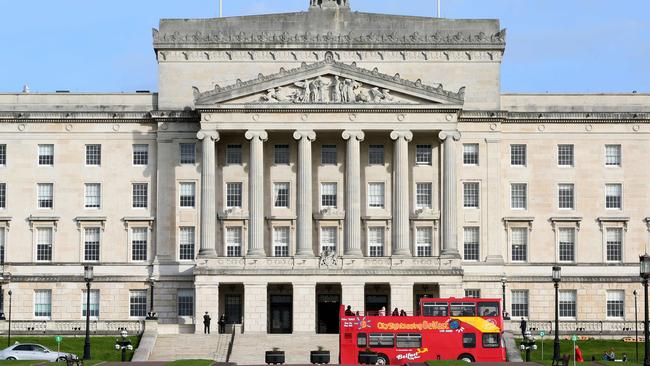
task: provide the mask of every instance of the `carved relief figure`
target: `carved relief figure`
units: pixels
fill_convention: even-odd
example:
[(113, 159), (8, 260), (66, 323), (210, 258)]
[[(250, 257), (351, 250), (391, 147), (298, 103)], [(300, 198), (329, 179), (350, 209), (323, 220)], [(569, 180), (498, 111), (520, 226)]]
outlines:
[(278, 88), (274, 88), (276, 89), (269, 89), (267, 90), (267, 94), (262, 96), (261, 100), (265, 102), (280, 102), (280, 98), (279, 93), (280, 89)]
[(337, 103), (341, 102), (341, 94), (342, 84), (340, 81), (338, 76), (335, 76), (333, 82), (332, 81), (331, 100), (332, 102)]
[(318, 90), (318, 102), (327, 102), (326, 97), (327, 99), (327, 90), (329, 90), (330, 83), (324, 78), (321, 76), (319, 76), (316, 81), (316, 83)]

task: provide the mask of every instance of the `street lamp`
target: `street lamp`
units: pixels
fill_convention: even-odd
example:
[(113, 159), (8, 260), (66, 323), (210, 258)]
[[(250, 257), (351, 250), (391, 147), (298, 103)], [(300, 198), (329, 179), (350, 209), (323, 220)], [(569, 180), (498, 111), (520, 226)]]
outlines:
[(554, 364), (558, 363), (560, 359), (560, 351), (559, 328), (559, 305), (558, 301), (559, 291), (559, 283), (561, 280), (561, 267), (557, 266), (552, 266), (552, 280), (554, 284), (555, 292), (555, 330), (554, 341), (553, 356)]
[(93, 266), (88, 265), (84, 267), (84, 279), (86, 283), (86, 289), (87, 293), (86, 302), (86, 330), (84, 347), (83, 360), (91, 360), (91, 350), (89, 329), (90, 323), (90, 290), (91, 286), (90, 284), (93, 279)]
[(507, 312), (506, 311), (506, 286), (507, 280), (505, 276), (504, 275), (501, 279), (502, 287), (502, 301), (503, 305), (502, 314), (504, 320), (509, 320), (510, 318)]
[(646, 253), (640, 257), (640, 276), (641, 276), (644, 288), (644, 312), (645, 316), (644, 325), (644, 366), (650, 366), (650, 344), (648, 340), (650, 333), (648, 328), (649, 326), (649, 319), (648, 296), (648, 280), (650, 276), (650, 256)]
[(638, 315), (637, 308), (637, 290), (634, 290), (633, 293), (634, 297), (635, 317), (635, 362), (638, 363)]
[(150, 294), (150, 310), (147, 315), (146, 319), (149, 320), (155, 320), (157, 319), (157, 315), (154, 311), (154, 287), (156, 279), (155, 275), (151, 275), (148, 280), (150, 284), (151, 289)]
[(11, 339), (11, 323), (12, 297), (12, 291), (10, 290), (8, 291), (9, 299), (9, 305), (8, 324), (8, 330), (7, 347), (11, 346), (10, 345)]
[(115, 349), (119, 351), (121, 351), (121, 360), (122, 362), (126, 362), (126, 351), (129, 350), (133, 350), (133, 347), (130, 340), (127, 339), (127, 335), (128, 335), (126, 330), (121, 330), (120, 334), (122, 338), (120, 339), (116, 339)]

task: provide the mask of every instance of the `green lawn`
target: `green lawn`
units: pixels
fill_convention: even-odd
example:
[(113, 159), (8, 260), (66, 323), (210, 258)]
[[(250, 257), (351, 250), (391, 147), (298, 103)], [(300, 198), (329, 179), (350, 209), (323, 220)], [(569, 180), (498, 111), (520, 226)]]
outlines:
[(439, 360), (441, 361), (433, 360), (428, 360), (430, 361), (426, 361), (426, 364), (430, 366), (465, 366), (469, 365), (468, 363), (463, 361), (457, 360)]
[[(596, 339), (598, 340), (577, 341), (576, 344), (582, 351), (583, 356), (586, 362), (591, 361), (593, 356), (598, 363), (606, 363), (602, 359), (603, 352), (613, 348), (617, 359), (620, 359), (625, 352), (628, 357), (628, 365), (635, 363), (635, 344), (624, 342), (620, 340), (608, 340)], [(553, 337), (545, 337), (543, 348), (544, 353), (542, 359), (542, 345), (539, 337), (536, 337), (537, 350), (531, 352), (531, 361), (538, 362), (550, 365), (552, 363), (553, 349)], [(560, 340), (560, 355), (567, 354), (572, 361), (573, 354), (573, 342), (566, 340)], [(643, 363), (643, 343), (639, 343), (639, 362)], [(517, 346), (520, 345), (521, 339), (516, 339)], [(521, 357), (525, 359), (524, 351)], [(541, 362), (543, 358), (544, 362)]]
[[(116, 337), (97, 336), (91, 338), (91, 356), (93, 360), (112, 361), (121, 361), (121, 352), (114, 349)], [(64, 336), (60, 349), (61, 352), (70, 352), (76, 354), (80, 359), (83, 355), (83, 350), (85, 339), (83, 336)], [(56, 352), (57, 347), (54, 336), (17, 336), (11, 338), (11, 343), (19, 342), (22, 343), (37, 343), (47, 347)], [(128, 338), (132, 341), (134, 350), (136, 349), (139, 342), (139, 336), (132, 336)], [(7, 346), (7, 337), (0, 337), (0, 349)], [(31, 365), (35, 363), (31, 361), (25, 361), (28, 363), (17, 363), (14, 365)], [(127, 351), (127, 357), (128, 361), (132, 357), (133, 351)], [(2, 362), (1, 365), (13, 365), (14, 363)]]

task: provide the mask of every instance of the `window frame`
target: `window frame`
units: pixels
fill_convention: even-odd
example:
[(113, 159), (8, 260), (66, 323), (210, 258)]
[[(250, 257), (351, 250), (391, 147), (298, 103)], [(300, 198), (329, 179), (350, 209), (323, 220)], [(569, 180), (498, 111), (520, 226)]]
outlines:
[[(90, 289), (90, 313), (89, 318), (94, 320), (98, 320), (101, 314), (101, 295), (99, 289)], [(87, 289), (83, 289), (81, 299), (81, 319), (86, 319), (86, 311)], [(93, 294), (96, 294), (96, 304), (93, 300)], [(93, 309), (93, 305), (96, 305), (96, 309)]]
[[(414, 250), (415, 257), (433, 257), (433, 228), (430, 226), (416, 226), (414, 239), (415, 243), (415, 252)], [(421, 232), (428, 232), (427, 236), (428, 242), (424, 243), (420, 241), (421, 237), (419, 234)], [(423, 249), (422, 251), (419, 249)]]
[[(54, 210), (54, 205), (55, 187), (54, 183), (37, 183), (37, 209), (42, 210)], [(42, 200), (41, 200), (40, 191), (40, 187), (43, 186), (45, 187), (48, 186), (50, 187), (50, 205), (49, 207), (45, 206), (41, 206), (41, 201), (42, 201), (46, 202), (47, 201), (47, 197), (46, 197)]]
[[(178, 203), (180, 209), (195, 209), (196, 207), (197, 185), (196, 182), (190, 181), (180, 181), (178, 185)], [(191, 195), (183, 194), (183, 186), (187, 187), (191, 187)]]
[[(367, 183), (367, 209), (386, 209), (386, 183), (382, 181), (372, 181)], [(378, 189), (370, 188), (374, 187)]]
[[(55, 160), (55, 149), (54, 144), (37, 144), (37, 165), (40, 167), (53, 167)], [(41, 148), (47, 148), (51, 149), (50, 154), (42, 154)], [(42, 158), (43, 160), (45, 162), (42, 162)]]
[[(563, 168), (568, 168), (575, 167), (575, 148), (574, 144), (558, 144), (556, 150), (557, 158), (556, 162), (558, 167)], [(565, 155), (570, 154), (571, 155)]]
[[(336, 144), (321, 144), (320, 161), (320, 165), (338, 165), (338, 150)], [(329, 158), (334, 157), (333, 162)]]
[[(464, 226), (463, 229), (463, 256), (462, 260), (466, 262), (478, 262), (480, 259), (480, 227), (476, 226)], [(467, 249), (469, 245), (475, 245), (476, 251), (476, 256), (468, 259), (468, 253)], [(468, 242), (468, 232), (475, 232), (476, 238), (476, 242)]]
[[(511, 308), (511, 315), (514, 319), (514, 317), (521, 317), (528, 318), (530, 313), (530, 291), (527, 289), (511, 289), (511, 298), (510, 302)], [(525, 303), (521, 303), (517, 300), (521, 300), (518, 296), (521, 294), (525, 300)], [(515, 306), (521, 306), (518, 308)]]
[[(135, 262), (140, 263), (145, 262), (149, 260), (149, 252), (150, 232), (150, 228), (147, 226), (129, 226), (129, 257), (131, 262)], [(135, 259), (134, 255), (136, 250), (135, 245), (136, 239), (134, 234), (136, 230), (139, 231), (144, 231), (145, 240), (144, 241), (144, 259)], [(137, 240), (138, 242), (143, 241), (141, 240)]]
[(415, 166), (433, 166), (433, 146), (430, 144), (416, 144), (415, 149)]
[[(224, 200), (226, 209), (239, 208), (243, 208), (243, 188), (244, 190), (243, 182), (239, 181), (232, 182), (226, 182), (225, 185), (226, 188), (224, 193), (225, 195)], [(238, 192), (231, 191), (230, 187), (239, 187)], [(238, 201), (239, 205), (231, 205), (231, 203), (238, 203), (233, 201)]]
[[(556, 245), (557, 255), (557, 261), (563, 263), (577, 263), (577, 228), (573, 226), (561, 226), (556, 229), (557, 231), (557, 241)], [(562, 247), (563, 243), (562, 233), (568, 231), (572, 232), (572, 242), (570, 242), (571, 248), (571, 259), (563, 259)], [(565, 243), (569, 243), (568, 241)]]
[[(474, 181), (463, 181), (463, 209), (480, 209), (481, 191), (480, 193), (481, 187), (480, 182)], [(468, 199), (468, 189), (471, 187), (476, 187), (475, 192), (475, 198), (476, 202), (475, 205), (470, 205), (474, 202), (467, 202), (472, 198), (471, 195)]]
[(227, 144), (226, 146), (225, 161), (225, 165), (243, 165), (243, 148), (242, 144)]
[(291, 161), (291, 144), (275, 144), (273, 148), (273, 165), (290, 165)]
[[(149, 166), (149, 144), (132, 144), (132, 166)], [(144, 151), (137, 151), (137, 149), (144, 147)]]
[[(274, 225), (272, 228), (272, 257), (277, 257), (282, 258), (291, 257), (291, 244), (292, 240), (291, 235), (291, 227), (287, 225)], [(278, 234), (282, 232), (286, 233), (286, 237), (281, 238)], [(286, 241), (280, 241), (280, 239), (286, 239)]]
[[(625, 320), (625, 290), (619, 289), (611, 289), (606, 291), (606, 319), (610, 320)], [(611, 300), (610, 299), (610, 294), (622, 294), (622, 300)], [(620, 315), (610, 315), (610, 310), (612, 310), (612, 313), (617, 310), (620, 310)], [(615, 309), (614, 307), (619, 307), (619, 309)], [(619, 303), (621, 304), (614, 304), (614, 302)], [(611, 306), (614, 309), (610, 309), (611, 304)], [(610, 300), (613, 303), (610, 304)]]
[[(85, 144), (85, 167), (100, 167), (102, 164), (102, 144)], [(97, 151), (92, 151), (92, 149), (98, 147)], [(96, 156), (92, 155), (96, 154)], [(96, 159), (96, 161), (92, 159)]]
[[(87, 263), (96, 263), (101, 261), (102, 257), (102, 228), (99, 226), (93, 225), (90, 225), (82, 227), (83, 249), (82, 247), (83, 258), (82, 262)], [(92, 249), (88, 247), (89, 243), (96, 243), (93, 241), (88, 241), (88, 234), (90, 230), (95, 231), (97, 235), (97, 239), (96, 244), (90, 244), (92, 245), (96, 245), (96, 251), (97, 259), (88, 259), (88, 254)]]
[[(528, 165), (527, 152), (527, 144), (510, 144), (510, 166), (513, 167), (527, 167)], [(513, 151), (514, 146), (518, 149), (523, 147), (523, 150), (518, 152)], [(521, 163), (517, 163), (520, 161), (515, 159), (517, 158), (521, 158), (523, 157), (522, 161), (524, 161)], [(517, 156), (514, 154), (519, 154), (523, 152), (523, 155)]]
[[(102, 210), (102, 184), (98, 182), (93, 182), (91, 183), (84, 183), (84, 210)], [(88, 189), (92, 186), (98, 186), (97, 196), (93, 196), (89, 195)], [(97, 198), (97, 206), (92, 206), (92, 199)], [(89, 197), (91, 199), (89, 202)], [(90, 201), (90, 206), (89, 204)]]
[[(224, 251), (225, 256), (231, 258), (235, 258), (242, 257), (244, 253), (244, 231), (242, 226), (234, 225), (230, 225), (225, 227), (224, 234), (224, 242), (225, 246)], [(237, 245), (231, 245), (236, 242), (231, 240), (231, 236), (228, 234), (232, 231), (236, 231), (239, 232)], [(237, 248), (233, 249), (231, 253), (231, 248)]]
[[(177, 317), (192, 317), (196, 314), (194, 312), (195, 302), (195, 293), (194, 289), (186, 288), (178, 288), (177, 291), (176, 301), (177, 313)], [(188, 303), (187, 300), (189, 297), (190, 301)]]
[[(377, 258), (386, 257), (386, 226), (380, 226), (374, 225), (376, 226), (368, 226), (366, 232), (367, 238), (366, 243), (367, 241), (367, 256)], [(377, 243), (371, 241), (372, 237), (371, 236), (371, 231), (376, 231), (381, 234), (381, 245), (377, 245)], [(371, 248), (375, 248), (375, 252), (373, 255), (373, 249)]]
[[(511, 210), (526, 211), (528, 208), (528, 183), (510, 183), (510, 206)], [(515, 197), (515, 189), (523, 187), (523, 197), (518, 197), (520, 196)], [(517, 200), (523, 199), (521, 207), (515, 207), (515, 198), (519, 199)], [(522, 192), (516, 192), (519, 194)]]
[(7, 163), (7, 144), (0, 144), (0, 167), (6, 167)]
[[(608, 210), (623, 211), (623, 196), (624, 198), (623, 183), (605, 183), (605, 209)], [(618, 187), (618, 196), (610, 196), (608, 191), (610, 187)], [(614, 207), (610, 206), (610, 200), (609, 196), (614, 198), (611, 198), (617, 200), (618, 205)]]
[[(604, 166), (607, 168), (618, 168), (622, 167), (622, 144), (605, 144), (604, 149)], [(618, 149), (617, 153), (615, 157), (617, 159), (617, 163), (615, 164), (608, 164), (608, 157), (611, 155), (608, 155), (608, 147), (615, 147)]]
[[(195, 261), (197, 254), (196, 245), (197, 241), (196, 232), (196, 226), (178, 226), (178, 241), (177, 239), (178, 247), (178, 255), (177, 257), (179, 262)], [(184, 236), (184, 231), (191, 234), (191, 236)], [(191, 254), (191, 258), (187, 258), (187, 254)], [(184, 239), (192, 239), (186, 241)], [(186, 248), (182, 247), (185, 246)]]
[[(332, 247), (335, 254), (338, 250), (338, 226), (333, 226), (327, 225), (319, 227), (319, 253), (324, 253), (327, 246), (327, 250), (332, 251)], [(330, 235), (334, 242), (327, 242), (323, 239), (327, 238), (324, 234), (325, 231), (333, 231), (333, 235)]]
[[(415, 200), (414, 204), (416, 209), (432, 209), (433, 205), (433, 186), (432, 182), (415, 182)], [(428, 189), (425, 196), (424, 197), (420, 191), (421, 186), (427, 187), (428, 185)], [(425, 198), (429, 203), (424, 205), (420, 203), (420, 198)]]
[[(576, 210), (576, 196), (575, 192), (576, 192), (574, 183), (558, 183), (557, 186), (557, 204), (558, 210), (568, 211), (572, 210)], [(562, 199), (561, 194), (563, 186), (565, 188), (571, 187), (571, 207), (562, 207), (561, 205)]]
[(368, 144), (368, 166), (382, 166), (386, 164), (385, 149), (384, 144)]
[[(131, 182), (132, 187), (131, 191), (132, 195), (131, 196), (131, 209), (143, 210), (147, 210), (149, 208), (150, 198), (149, 196), (150, 194), (149, 186), (148, 182)], [(141, 194), (137, 197), (144, 197), (144, 206), (140, 205), (136, 206), (136, 186), (143, 186), (146, 190), (144, 195)]]
[[(197, 144), (193, 142), (179, 142), (179, 155), (178, 157), (180, 165), (193, 165), (197, 164)], [(192, 152), (190, 155), (189, 147), (192, 146)], [(183, 150), (184, 147), (189, 149), (186, 151)], [(188, 159), (190, 157), (193, 159)]]
[[(287, 181), (280, 181), (276, 182), (273, 182), (273, 208), (278, 208), (289, 209), (291, 206), (291, 182)], [(280, 186), (284, 186), (286, 188), (286, 192), (282, 193), (282, 187)], [(286, 203), (283, 206), (282, 203)], [(280, 202), (280, 205), (277, 203)]]
[[(625, 233), (625, 228), (617, 225), (608, 225), (603, 227), (604, 243), (604, 263), (622, 263), (624, 259)], [(610, 231), (614, 232), (615, 231), (619, 233), (620, 240), (618, 249), (619, 259), (610, 259), (609, 252), (610, 241), (609, 238), (609, 233)]]
[[(577, 291), (573, 289), (565, 289), (559, 290), (558, 297), (558, 318), (566, 320), (575, 320), (577, 317)], [(565, 294), (569, 294), (569, 293), (573, 294), (572, 297), (572, 309), (573, 315), (562, 315), (563, 310), (562, 305), (563, 302), (567, 303), (567, 300), (562, 300), (562, 295)]]
[[(463, 146), (463, 165), (468, 166), (479, 166), (480, 160), (480, 148), (478, 143), (464, 143)], [(471, 147), (476, 149), (474, 151), (470, 151), (467, 149)]]
[[(53, 226), (45, 225), (41, 226), (35, 227), (34, 234), (34, 262), (41, 263), (49, 263), (53, 261), (54, 257), (55, 234), (55, 230)], [(49, 259), (39, 259), (39, 246), (44, 245), (49, 246)], [(49, 230), (50, 232), (49, 243), (41, 243), (39, 234), (41, 230)]]
[[(146, 289), (129, 289), (129, 319), (141, 319), (145, 318), (147, 314), (148, 305), (148, 298)], [(142, 315), (138, 315), (138, 313), (134, 316), (134, 308), (135, 306), (139, 307), (143, 307)], [(145, 301), (141, 302), (134, 303), (133, 301), (135, 297), (134, 294), (138, 294), (138, 299)], [(137, 308), (135, 310), (141, 310)]]
[(0, 210), (4, 210), (7, 209), (7, 183), (5, 182), (0, 182)]
[[(34, 289), (33, 296), (33, 308), (32, 315), (35, 320), (50, 320), (52, 316), (52, 301), (53, 293), (52, 289)], [(38, 295), (39, 293), (48, 294), (47, 298), (49, 299), (49, 303), (37, 303), (39, 297)], [(48, 315), (36, 315), (43, 312), (37, 312), (37, 306), (48, 306)]]
[[(509, 256), (510, 262), (515, 263), (528, 263), (530, 258), (529, 254), (530, 246), (530, 231), (529, 227), (525, 226), (511, 226), (509, 229)], [(523, 253), (525, 257), (524, 259), (515, 259), (515, 245), (521, 245), (525, 247)], [(514, 231), (522, 231), (525, 235), (523, 236), (524, 240), (523, 244), (515, 244), (514, 239)]]
[[(320, 182), (319, 190), (320, 201), (319, 199), (320, 207), (321, 209), (334, 208), (335, 210), (338, 206), (338, 182), (328, 181), (322, 181), (324, 182)], [(334, 205), (324, 205), (324, 193), (323, 193), (325, 185), (333, 185), (335, 194), (333, 195), (334, 199)]]

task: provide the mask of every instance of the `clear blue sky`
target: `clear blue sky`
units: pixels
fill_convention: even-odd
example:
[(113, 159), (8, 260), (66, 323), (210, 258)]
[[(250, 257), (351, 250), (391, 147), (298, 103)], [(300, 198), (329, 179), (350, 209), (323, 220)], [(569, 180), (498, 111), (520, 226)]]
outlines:
[[(151, 28), (157, 27), (159, 18), (202, 18), (218, 16), (218, 0), (0, 0), (0, 43), (3, 47), (0, 59), (0, 92), (18, 92), (26, 82), (32, 91), (43, 92), (63, 89), (75, 92), (112, 92), (142, 90), (157, 90), (157, 68), (152, 46)], [(650, 0), (443, 0), (443, 18), (499, 18), (503, 27), (508, 28), (507, 48), (502, 70), (502, 88), (504, 92), (650, 92)], [(353, 10), (408, 15), (435, 15), (435, 0), (350, 0)], [(301, 11), (307, 8), (309, 0), (224, 0), (224, 16)]]

